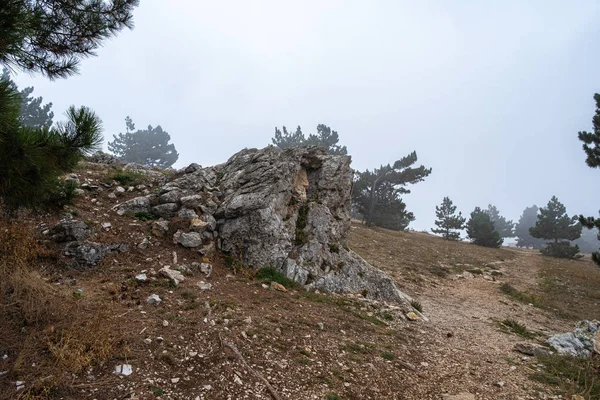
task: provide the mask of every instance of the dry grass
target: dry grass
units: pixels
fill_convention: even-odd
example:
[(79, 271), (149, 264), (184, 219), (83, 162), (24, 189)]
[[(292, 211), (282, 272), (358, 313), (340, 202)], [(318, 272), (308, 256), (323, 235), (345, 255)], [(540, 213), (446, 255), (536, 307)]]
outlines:
[[(0, 318), (4, 321), (0, 325), (0, 349), (9, 354), (9, 377), (17, 377), (28, 382), (28, 388), (21, 393), (21, 398), (45, 398), (59, 385), (63, 385), (66, 379), (114, 356), (122, 340), (116, 336), (107, 309), (100, 304), (89, 303), (84, 299), (75, 299), (71, 292), (49, 283), (40, 271), (40, 250), (34, 238), (34, 228), (25, 223), (2, 220), (0, 224)], [(3, 387), (0, 383), (0, 393)]]

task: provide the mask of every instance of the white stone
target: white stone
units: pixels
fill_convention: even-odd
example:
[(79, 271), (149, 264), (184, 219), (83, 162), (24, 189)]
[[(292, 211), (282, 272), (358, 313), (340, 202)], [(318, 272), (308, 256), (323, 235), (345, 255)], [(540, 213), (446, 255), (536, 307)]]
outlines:
[(127, 364), (123, 364), (121, 365), (117, 365), (114, 372), (115, 374), (120, 375), (128, 376), (132, 374), (133, 373), (133, 369), (131, 365)]

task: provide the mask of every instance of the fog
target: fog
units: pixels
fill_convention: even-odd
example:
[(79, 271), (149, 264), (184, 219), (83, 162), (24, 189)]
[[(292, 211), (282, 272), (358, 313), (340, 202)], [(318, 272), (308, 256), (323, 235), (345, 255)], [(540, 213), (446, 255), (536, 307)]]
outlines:
[(124, 117), (130, 115), (138, 128), (160, 124), (170, 135), (180, 155), (176, 168), (196, 161), (204, 166), (223, 162), (243, 147), (263, 147), (269, 144), (276, 126), (301, 127), (305, 133), (313, 133), (320, 122), (338, 131), (341, 145), (347, 145), (355, 169), (362, 170), (389, 163), (416, 149), (420, 164), (433, 168), (432, 174), (403, 198), (417, 218), (410, 227), (421, 231), (433, 227), (435, 206), (448, 195), (465, 215), (476, 206), (496, 205), (503, 215), (516, 221), (526, 205), (544, 206), (555, 194), (572, 214), (597, 215), (600, 171), (589, 169), (576, 132), (590, 129), (594, 109), (593, 94), (600, 91), (600, 59), (598, 49), (600, 1), (508, 1), (499, 3), (466, 1), (223, 1), (143, 0), (135, 13), (135, 30), (123, 32), (103, 45), (97, 56), (83, 61), (79, 76), (53, 81), (20, 73), (14, 80), (22, 87), (35, 85), (34, 94), (54, 103), (55, 121), (70, 104), (90, 106), (104, 121), (106, 141), (125, 129)]

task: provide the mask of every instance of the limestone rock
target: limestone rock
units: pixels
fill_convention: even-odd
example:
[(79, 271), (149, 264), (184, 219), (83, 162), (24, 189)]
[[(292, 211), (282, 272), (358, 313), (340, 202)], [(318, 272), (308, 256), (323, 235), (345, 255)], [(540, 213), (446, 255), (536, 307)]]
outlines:
[(68, 264), (74, 268), (89, 267), (94, 266), (104, 258), (108, 253), (117, 251), (120, 252), (127, 251), (128, 246), (124, 244), (105, 244), (90, 242), (83, 242), (77, 241), (68, 243), (64, 251), (64, 255), (71, 258), (73, 260)]
[(77, 241), (82, 240), (89, 236), (91, 232), (87, 224), (82, 221), (76, 220), (61, 220), (61, 221), (52, 228), (51, 228), (49, 233), (51, 239), (57, 242), (64, 242)]
[(185, 247), (189, 248), (193, 248), (202, 245), (202, 234), (195, 232), (189, 232), (189, 233), (178, 231), (173, 235), (173, 242), (176, 244), (180, 244)]
[(527, 343), (518, 343), (514, 346), (514, 350), (522, 354), (529, 356), (539, 356), (548, 355), (552, 353), (550, 350), (541, 346)]
[(176, 270), (170, 269), (170, 266), (165, 266), (159, 270), (159, 273), (163, 276), (169, 278), (172, 283), (176, 286), (181, 282), (185, 280), (185, 278), (182, 273)]
[(545, 341), (556, 350), (558, 354), (570, 355), (578, 357), (589, 357), (598, 347), (598, 343), (597, 341), (600, 328), (600, 321), (597, 320), (591, 321), (584, 320), (577, 323), (575, 329), (571, 332), (554, 335)]
[(151, 208), (152, 213), (160, 217), (167, 218), (171, 218), (175, 216), (177, 211), (179, 208), (178, 204), (174, 203), (165, 203), (152, 207), (152, 210)]
[(117, 205), (112, 208), (120, 215), (134, 216), (137, 212), (150, 212), (151, 203), (149, 195), (144, 197), (138, 197)]
[(169, 225), (170, 225), (169, 221), (165, 220), (161, 220), (159, 221), (154, 221), (152, 224), (151, 231), (152, 235), (159, 237), (163, 237), (167, 235), (169, 230)]

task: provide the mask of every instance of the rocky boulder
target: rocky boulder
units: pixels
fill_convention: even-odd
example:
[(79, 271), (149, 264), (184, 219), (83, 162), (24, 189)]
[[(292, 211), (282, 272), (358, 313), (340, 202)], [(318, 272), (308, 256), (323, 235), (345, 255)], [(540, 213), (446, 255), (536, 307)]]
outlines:
[(64, 242), (77, 241), (82, 240), (89, 236), (91, 232), (87, 224), (82, 221), (70, 219), (63, 219), (53, 227), (50, 229), (49, 234), (51, 239), (57, 242)]
[(558, 354), (580, 357), (588, 357), (594, 352), (600, 355), (600, 321), (595, 320), (591, 321), (584, 320), (579, 322), (572, 332), (557, 334), (551, 337), (546, 341), (550, 346), (556, 350)]
[(179, 172), (155, 194), (135, 199), (114, 208), (120, 214), (130, 214), (141, 210), (154, 212), (168, 219), (183, 209), (182, 215), (192, 217), (188, 232), (178, 231), (173, 240), (189, 248), (204, 248), (212, 243), (236, 261), (254, 268), (275, 267), (307, 288), (342, 293), (360, 293), (373, 299), (409, 302), (410, 298), (398, 290), (395, 284), (386, 274), (370, 265), (348, 248), (347, 239), (350, 226), (351, 192), (353, 177), (349, 156), (334, 156), (319, 148), (303, 147), (280, 150), (270, 147), (261, 150), (247, 149), (234, 155), (224, 164), (204, 168), (195, 164)]

